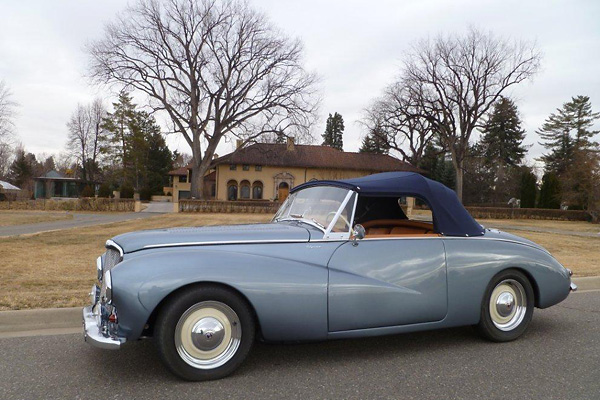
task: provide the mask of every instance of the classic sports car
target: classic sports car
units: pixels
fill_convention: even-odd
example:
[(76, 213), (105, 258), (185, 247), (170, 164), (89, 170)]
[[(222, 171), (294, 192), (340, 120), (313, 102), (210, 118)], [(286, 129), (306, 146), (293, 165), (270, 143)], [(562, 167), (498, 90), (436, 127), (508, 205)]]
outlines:
[(523, 334), (531, 320), (534, 307), (545, 308), (563, 301), (576, 286), (571, 283), (570, 273), (543, 248), (528, 240), (479, 225), (462, 206), (453, 191), (418, 174), (397, 172), (339, 181), (313, 181), (295, 187), (272, 220), (266, 224), (164, 229), (123, 234), (106, 242), (106, 251), (97, 261), (98, 285), (93, 286), (90, 305), (83, 310), (85, 337), (90, 344), (107, 349), (118, 349), (125, 343), (153, 335), (161, 359), (173, 373), (187, 380), (217, 379), (230, 374), (244, 361), (256, 339), (280, 342), (354, 338), (468, 325), (475, 325), (484, 337), (497, 342), (511, 341)]

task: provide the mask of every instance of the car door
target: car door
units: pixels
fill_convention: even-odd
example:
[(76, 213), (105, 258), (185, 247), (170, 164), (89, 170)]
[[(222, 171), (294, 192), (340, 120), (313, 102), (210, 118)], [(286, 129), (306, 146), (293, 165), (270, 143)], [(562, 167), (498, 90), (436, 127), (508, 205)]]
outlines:
[(330, 332), (359, 329), (404, 325), (437, 321), (442, 320), (447, 312), (447, 290), (446, 269), (444, 245), (441, 237), (390, 237), (359, 240), (355, 243), (349, 241), (340, 246), (332, 256), (328, 265), (329, 280), (328, 297), (328, 319)]

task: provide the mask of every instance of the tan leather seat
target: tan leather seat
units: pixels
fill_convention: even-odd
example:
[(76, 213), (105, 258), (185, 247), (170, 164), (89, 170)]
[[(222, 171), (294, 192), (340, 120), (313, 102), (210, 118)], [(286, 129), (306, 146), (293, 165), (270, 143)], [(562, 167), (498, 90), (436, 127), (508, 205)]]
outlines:
[(369, 235), (386, 235), (390, 234), (390, 230), (392, 230), (388, 227), (370, 227), (372, 228), (368, 228), (366, 234)]

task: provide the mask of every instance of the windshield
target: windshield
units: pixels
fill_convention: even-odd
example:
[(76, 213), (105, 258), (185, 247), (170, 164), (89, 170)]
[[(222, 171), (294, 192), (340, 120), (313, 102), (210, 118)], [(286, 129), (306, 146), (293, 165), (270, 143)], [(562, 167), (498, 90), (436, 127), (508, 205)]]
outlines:
[[(318, 186), (301, 190), (291, 194), (278, 211), (273, 220), (274, 222), (285, 220), (299, 220), (316, 225), (325, 230), (333, 220), (345, 199), (349, 190), (330, 186)], [(332, 229), (332, 232), (342, 232), (350, 230), (349, 221), (352, 210), (347, 206), (342, 212), (342, 216)]]

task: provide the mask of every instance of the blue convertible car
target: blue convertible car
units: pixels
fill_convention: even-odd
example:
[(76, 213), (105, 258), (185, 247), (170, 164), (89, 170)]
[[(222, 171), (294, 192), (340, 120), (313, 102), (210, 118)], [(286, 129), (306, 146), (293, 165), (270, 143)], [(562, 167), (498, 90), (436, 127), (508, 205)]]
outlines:
[(106, 252), (97, 260), (98, 284), (91, 290), (91, 305), (83, 310), (85, 337), (90, 344), (107, 349), (118, 349), (128, 342), (152, 335), (162, 360), (173, 373), (187, 380), (219, 379), (231, 373), (245, 360), (256, 338), (266, 341), (308, 341), (363, 337), (468, 325), (475, 325), (484, 337), (494, 341), (510, 341), (522, 335), (531, 321), (534, 307), (543, 308), (562, 302), (575, 287), (570, 281), (570, 273), (543, 248), (526, 239), (480, 226), (466, 211), (451, 190), (418, 174), (397, 172), (339, 181), (313, 181), (295, 187), (270, 224), (165, 229), (128, 233), (106, 241)]

